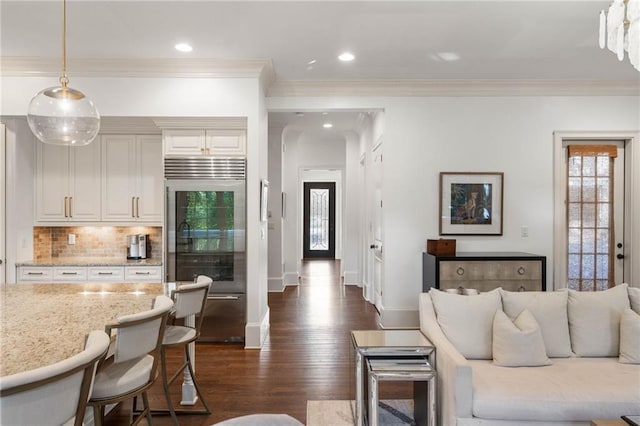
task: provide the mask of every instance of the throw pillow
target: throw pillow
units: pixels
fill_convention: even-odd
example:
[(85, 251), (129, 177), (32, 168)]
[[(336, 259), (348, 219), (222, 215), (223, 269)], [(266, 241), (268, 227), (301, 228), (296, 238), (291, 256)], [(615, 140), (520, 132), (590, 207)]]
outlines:
[(543, 291), (511, 292), (502, 290), (501, 293), (504, 312), (512, 321), (526, 309), (533, 315), (539, 325), (547, 352), (548, 357), (568, 357), (572, 356), (567, 309), (568, 292), (564, 291), (549, 292)]
[(640, 288), (632, 287), (628, 287), (628, 291), (631, 307), (632, 310), (639, 314), (640, 314)]
[(619, 362), (629, 364), (640, 364), (640, 315), (632, 310), (628, 309), (622, 313), (620, 321), (620, 345)]
[(525, 367), (549, 365), (551, 364), (547, 354), (542, 334), (538, 324), (532, 313), (525, 309), (517, 317), (513, 322), (509, 318), (503, 311), (498, 310), (495, 315), (493, 325), (493, 360), (496, 365), (508, 367)]
[(436, 289), (431, 289), (430, 292), (438, 323), (446, 336), (461, 354), (468, 359), (492, 359), (492, 334), (493, 319), (496, 311), (501, 309), (500, 293), (498, 289), (474, 296), (467, 296), (447, 293)]
[(577, 356), (586, 357), (614, 357), (619, 355), (620, 316), (623, 311), (630, 308), (627, 284), (621, 284), (604, 291), (568, 291), (568, 313), (570, 334), (572, 349)]

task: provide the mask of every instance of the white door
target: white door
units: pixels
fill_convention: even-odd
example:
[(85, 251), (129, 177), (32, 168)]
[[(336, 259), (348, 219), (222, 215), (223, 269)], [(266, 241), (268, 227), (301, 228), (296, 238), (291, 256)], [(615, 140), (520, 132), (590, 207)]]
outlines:
[(149, 135), (137, 136), (136, 155), (137, 171), (138, 178), (136, 188), (136, 198), (137, 220), (147, 222), (157, 222), (162, 223), (163, 218), (164, 198), (164, 184), (163, 167), (162, 144), (159, 136)]
[(6, 146), (5, 137), (5, 125), (0, 122), (0, 282), (6, 282), (6, 276), (5, 265), (6, 261), (5, 252), (6, 243), (5, 239), (6, 215), (6, 203), (5, 199), (6, 195), (5, 188), (6, 184), (5, 167)]
[(373, 219), (372, 233), (373, 239), (372, 249), (373, 255), (373, 281), (374, 303), (379, 312), (382, 308), (383, 269), (383, 235), (382, 230), (383, 208), (382, 185), (382, 143), (379, 143), (373, 152), (373, 159), (372, 176), (374, 189), (373, 192), (373, 207), (372, 205)]
[(585, 291), (604, 290), (629, 278), (625, 276), (625, 177), (625, 141), (607, 140), (570, 139), (562, 141), (562, 166), (556, 179), (556, 192), (564, 193), (560, 210), (556, 206), (556, 218), (564, 216), (563, 225), (558, 231), (560, 243), (556, 242), (556, 286)]
[(135, 167), (135, 136), (125, 135), (102, 135), (102, 221), (119, 221), (130, 222), (135, 220), (135, 184), (136, 180)]

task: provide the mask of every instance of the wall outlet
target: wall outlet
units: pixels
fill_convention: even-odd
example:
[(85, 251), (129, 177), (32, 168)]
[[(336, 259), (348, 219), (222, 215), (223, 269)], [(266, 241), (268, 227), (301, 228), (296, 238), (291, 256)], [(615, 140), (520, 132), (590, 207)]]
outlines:
[(75, 245), (76, 241), (76, 235), (74, 234), (68, 234), (68, 244), (71, 245)]

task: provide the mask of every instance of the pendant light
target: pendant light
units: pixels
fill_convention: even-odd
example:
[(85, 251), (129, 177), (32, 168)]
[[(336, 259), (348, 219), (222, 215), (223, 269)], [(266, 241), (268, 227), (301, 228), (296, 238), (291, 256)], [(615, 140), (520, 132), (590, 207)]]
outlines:
[(86, 97), (83, 93), (68, 86), (69, 79), (67, 75), (66, 62), (66, 0), (63, 0), (63, 37), (62, 72), (59, 80), (60, 86), (47, 88), (38, 93), (31, 99), (28, 110), (27, 119), (30, 127), (34, 134), (44, 143), (57, 145), (78, 146), (86, 145), (92, 142), (97, 135), (100, 127), (100, 116), (92, 101)]

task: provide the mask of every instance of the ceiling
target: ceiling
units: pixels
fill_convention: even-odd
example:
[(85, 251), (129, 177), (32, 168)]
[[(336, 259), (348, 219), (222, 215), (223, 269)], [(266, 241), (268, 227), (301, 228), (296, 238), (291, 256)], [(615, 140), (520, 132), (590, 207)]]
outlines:
[[(626, 59), (619, 63), (614, 54), (597, 46), (599, 10), (608, 7), (609, 1), (590, 0), (552, 1), (536, 0), (408, 1), (175, 1), (67, 0), (67, 54), (70, 59), (112, 59), (126, 65), (126, 59), (166, 59), (265, 60), (271, 62), (276, 82), (388, 81), (507, 80), (567, 81), (598, 80), (610, 82), (639, 81), (640, 75)], [(0, 52), (3, 58), (60, 58), (62, 1), (0, 0)], [(306, 122), (316, 127), (327, 117), (308, 113), (305, 119), (290, 113), (270, 117), (276, 123)], [(188, 54), (173, 49), (177, 42), (187, 42), (195, 48)], [(346, 64), (336, 57), (345, 51), (353, 52), (355, 60)]]

